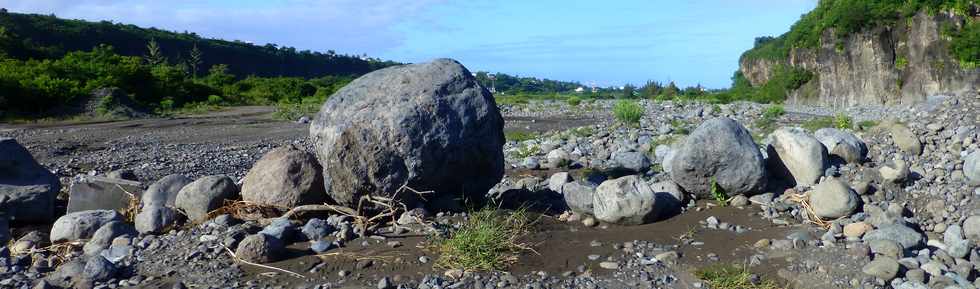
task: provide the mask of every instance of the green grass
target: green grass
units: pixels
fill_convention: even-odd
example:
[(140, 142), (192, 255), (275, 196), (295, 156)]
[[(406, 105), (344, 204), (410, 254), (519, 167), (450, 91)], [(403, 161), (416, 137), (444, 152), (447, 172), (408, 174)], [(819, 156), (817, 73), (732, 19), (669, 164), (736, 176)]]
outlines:
[(712, 289), (778, 289), (784, 287), (771, 280), (762, 280), (762, 277), (753, 278), (753, 274), (745, 266), (725, 265), (713, 265), (708, 267), (699, 269), (693, 273), (696, 277), (707, 282)]
[(523, 145), (522, 143), (521, 147), (517, 148), (512, 154), (512, 156), (519, 159), (523, 159), (537, 154), (540, 150), (539, 145)]
[(849, 129), (853, 127), (853, 119), (850, 117), (842, 113), (839, 113), (832, 117), (819, 117), (812, 119), (808, 120), (801, 124), (801, 127), (810, 131), (813, 132), (822, 128), (826, 128)]
[(588, 137), (594, 134), (594, 130), (592, 127), (584, 126), (585, 127), (580, 127), (569, 130), (570, 134), (579, 137)]
[(642, 117), (644, 113), (644, 109), (641, 105), (634, 101), (626, 100), (621, 100), (615, 104), (613, 108), (613, 112), (616, 119), (620, 122), (627, 125), (634, 126), (638, 126)]
[(682, 120), (678, 119), (674, 119), (670, 121), (670, 124), (673, 130), (674, 134), (685, 135), (691, 134), (690, 133), (689, 124), (686, 122)]
[(521, 142), (537, 138), (539, 135), (538, 133), (525, 131), (505, 131), (505, 137), (506, 141), (512, 141)]
[(710, 193), (717, 203), (722, 206), (726, 206), (729, 198), (726, 192), (717, 184), (716, 179), (712, 176), (710, 186)]
[(785, 108), (781, 105), (771, 105), (765, 109), (762, 116), (766, 118), (774, 119), (782, 116), (786, 114)]
[(525, 210), (507, 212), (490, 209), (483, 209), (471, 213), (461, 227), (451, 232), (448, 237), (434, 241), (440, 257), (436, 261), (436, 266), (447, 269), (459, 269), (469, 271), (481, 271), (504, 270), (510, 265), (517, 261), (520, 253), (530, 249), (528, 245), (523, 243), (523, 239), (528, 235), (533, 226), (533, 222)]
[(577, 106), (581, 103), (581, 99), (580, 98), (576, 96), (571, 96), (573, 97), (569, 97), (566, 101), (570, 106)]

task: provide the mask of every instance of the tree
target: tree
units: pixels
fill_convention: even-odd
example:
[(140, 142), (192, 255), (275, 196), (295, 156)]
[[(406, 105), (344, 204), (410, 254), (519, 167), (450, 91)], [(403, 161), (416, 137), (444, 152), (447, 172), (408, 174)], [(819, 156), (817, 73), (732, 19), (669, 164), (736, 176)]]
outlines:
[(663, 87), (659, 82), (653, 81), (648, 81), (641, 89), (641, 95), (645, 98), (654, 98), (658, 96), (662, 93)]
[(203, 63), (203, 52), (198, 48), (197, 44), (194, 44), (192, 49), (191, 49), (187, 65), (188, 65), (191, 70), (192, 76), (193, 78), (197, 78), (198, 74), (199, 68)]
[(677, 95), (680, 91), (680, 90), (672, 80), (664, 90), (664, 94), (667, 96), (672, 97)]
[(147, 55), (144, 57), (148, 65), (153, 66), (158, 66), (166, 63), (166, 58), (163, 54), (158, 44), (155, 39), (151, 39), (147, 45)]
[(629, 99), (634, 97), (635, 87), (631, 84), (626, 84), (623, 88), (623, 98)]

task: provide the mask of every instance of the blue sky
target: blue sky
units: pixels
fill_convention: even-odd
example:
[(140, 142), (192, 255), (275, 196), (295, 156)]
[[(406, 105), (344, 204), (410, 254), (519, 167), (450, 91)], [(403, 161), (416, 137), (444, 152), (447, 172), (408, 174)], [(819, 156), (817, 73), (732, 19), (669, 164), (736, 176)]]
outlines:
[(470, 69), (582, 82), (604, 86), (628, 83), (641, 84), (647, 80), (674, 81), (683, 86), (701, 84), (713, 88), (728, 87), (740, 54), (751, 46), (755, 36), (781, 34), (804, 13), (816, 6), (816, 0), (689, 0), (677, 1), (655, 0), (606, 1), (550, 0), (523, 1), (367, 0), (234, 0), (212, 1), (177, 0), (166, 1), (96, 0), (0, 0), (0, 6), (12, 11), (48, 14), (88, 20), (108, 20), (179, 31), (193, 31), (207, 37), (243, 40), (261, 44), (269, 42), (304, 49), (360, 54), (403, 62), (418, 62), (439, 57), (450, 57), (460, 61)]

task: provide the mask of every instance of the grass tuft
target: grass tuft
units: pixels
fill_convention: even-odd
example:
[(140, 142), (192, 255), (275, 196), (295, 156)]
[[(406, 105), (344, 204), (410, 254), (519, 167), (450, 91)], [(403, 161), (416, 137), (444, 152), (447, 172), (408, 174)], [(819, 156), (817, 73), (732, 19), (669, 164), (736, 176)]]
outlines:
[(533, 224), (525, 210), (519, 210), (507, 213), (492, 209), (485, 209), (471, 213), (462, 226), (449, 234), (449, 237), (435, 241), (440, 255), (436, 262), (436, 266), (447, 269), (457, 269), (469, 271), (482, 271), (503, 270), (517, 261), (520, 253), (531, 248), (521, 240), (528, 235)]
[(634, 126), (638, 126), (642, 117), (644, 113), (644, 109), (641, 105), (634, 101), (626, 100), (621, 100), (615, 104), (613, 108), (613, 112), (616, 119), (620, 122), (627, 125)]
[(729, 198), (727, 194), (717, 183), (716, 179), (713, 177), (711, 177), (710, 192), (714, 199), (722, 206), (726, 206)]
[(700, 269), (695, 272), (696, 277), (705, 281), (714, 289), (778, 289), (783, 287), (771, 280), (764, 280), (760, 277), (752, 273), (744, 266), (726, 265), (715, 265)]
[(505, 137), (506, 141), (524, 142), (525, 141), (537, 138), (539, 136), (536, 132), (522, 131), (505, 131)]

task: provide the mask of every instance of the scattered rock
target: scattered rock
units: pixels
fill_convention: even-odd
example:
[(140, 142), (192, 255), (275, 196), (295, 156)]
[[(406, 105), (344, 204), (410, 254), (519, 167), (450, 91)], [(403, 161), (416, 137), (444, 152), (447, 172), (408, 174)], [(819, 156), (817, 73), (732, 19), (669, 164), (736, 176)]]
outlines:
[(874, 228), (869, 224), (864, 222), (856, 222), (848, 224), (843, 227), (843, 233), (845, 237), (852, 238), (859, 238), (863, 236), (867, 232)]
[(274, 237), (264, 234), (254, 234), (246, 237), (240, 242), (235, 252), (236, 256), (246, 261), (257, 263), (268, 263), (280, 260), (285, 252), (284, 242)]
[[(390, 197), (405, 184), (419, 191), (434, 191), (433, 199), (445, 194), (457, 200), (464, 191), (468, 200), (479, 201), (484, 199), (483, 194), (500, 181), (504, 173), (503, 134), (503, 120), (491, 94), (479, 84), (467, 69), (452, 59), (439, 59), (431, 62), (391, 67), (375, 71), (360, 77), (331, 96), (318, 113), (310, 128), (310, 138), (316, 149), (317, 157), (324, 169), (324, 182), (332, 199), (342, 205), (355, 206), (362, 195), (379, 194)], [(417, 198), (414, 194), (399, 194), (399, 198), (411, 207)]]
[(859, 138), (853, 134), (834, 128), (823, 128), (815, 131), (815, 137), (824, 145), (831, 156), (838, 157), (846, 163), (859, 164), (865, 159), (868, 152), (867, 145)]
[(79, 175), (73, 178), (69, 190), (69, 197), (67, 211), (69, 213), (82, 211), (95, 210), (110, 210), (125, 211), (131, 204), (131, 200), (134, 195), (139, 196), (141, 184), (137, 182), (120, 179), (115, 179), (89, 175)]
[(850, 215), (858, 206), (859, 198), (845, 183), (835, 178), (827, 178), (814, 187), (809, 196), (809, 202), (814, 211), (817, 216), (826, 219), (834, 219), (844, 217)]
[(913, 249), (918, 247), (925, 243), (925, 237), (920, 233), (911, 228), (902, 224), (893, 223), (891, 224), (885, 224), (870, 232), (866, 233), (863, 239), (866, 243), (875, 240), (889, 240), (897, 242), (905, 249)]
[(966, 178), (972, 186), (980, 186), (980, 150), (977, 150), (967, 155), (964, 159), (963, 171)]
[(48, 170), (37, 163), (29, 151), (12, 138), (0, 137), (0, 172), (5, 172), (0, 175), (0, 198), (7, 197), (7, 215), (11, 220), (29, 222), (49, 222), (54, 216), (54, 201), (61, 187), (60, 182), (57, 177)]
[(640, 173), (645, 172), (651, 167), (651, 163), (648, 157), (643, 153), (632, 151), (626, 152), (617, 152), (612, 155), (612, 159), (619, 169), (623, 169), (632, 172)]
[(111, 210), (93, 210), (91, 211), (85, 211), (70, 213), (59, 218), (52, 227), (50, 235), (50, 242), (57, 243), (67, 241), (73, 241), (91, 238), (98, 229), (110, 222), (116, 221), (120, 222), (123, 221), (122, 215), (115, 211)]
[(965, 235), (967, 239), (973, 240), (976, 244), (980, 244), (980, 215), (971, 215), (963, 222), (962, 227)]
[(676, 154), (671, 161), (671, 178), (686, 191), (694, 194), (701, 198), (710, 198), (712, 179), (726, 192), (731, 195), (742, 194), (749, 194), (761, 191), (765, 188), (767, 181), (764, 160), (749, 131), (732, 119), (726, 118), (716, 118), (705, 122), (684, 140), (683, 144), (678, 147)]
[(586, 215), (592, 215), (594, 212), (594, 208), (595, 188), (576, 182), (571, 182), (564, 185), (562, 189), (565, 202), (569, 209), (576, 213)]
[(890, 134), (895, 144), (902, 150), (913, 155), (920, 155), (922, 152), (922, 145), (915, 133), (905, 125), (900, 123), (895, 123), (888, 126)]
[(879, 278), (880, 278), (886, 281), (890, 281), (895, 278), (899, 270), (899, 263), (892, 258), (884, 257), (879, 257), (864, 266), (862, 270), (865, 274)]
[(554, 174), (549, 178), (548, 183), (548, 188), (553, 191), (562, 195), (563, 191), (562, 187), (566, 184), (573, 181), (568, 172), (559, 172)]
[(134, 220), (137, 231), (144, 234), (156, 234), (165, 232), (176, 223), (177, 213), (171, 207), (161, 206), (151, 206), (149, 207), (144, 207), (139, 214), (135, 216)]
[(900, 159), (896, 159), (892, 161), (892, 164), (883, 166), (879, 168), (879, 172), (882, 178), (885, 182), (892, 183), (900, 183), (904, 182), (910, 173), (909, 168), (906, 162)]
[(83, 278), (95, 282), (100, 282), (107, 281), (115, 277), (117, 270), (116, 266), (100, 255), (96, 255), (89, 258), (84, 267), (82, 274)]
[(827, 152), (822, 143), (802, 129), (798, 128), (782, 128), (777, 130), (770, 135), (772, 142), (767, 146), (769, 171), (785, 178), (794, 180), (797, 185), (813, 186), (823, 176), (828, 164)]
[(113, 240), (114, 239), (121, 236), (135, 237), (138, 235), (136, 230), (130, 225), (120, 221), (112, 221), (105, 224), (95, 231), (90, 240), (84, 245), (83, 250), (86, 255), (90, 256), (98, 254), (103, 250), (108, 248)]
[(323, 203), (326, 199), (326, 194), (324, 190), (322, 169), (316, 159), (312, 154), (290, 145), (272, 150), (256, 162), (246, 175), (243, 181), (241, 193), (243, 200), (260, 204), (274, 206), (282, 208), (291, 208), (301, 205)]
[(196, 180), (182, 188), (178, 194), (175, 203), (178, 208), (192, 221), (198, 222), (206, 219), (209, 212), (222, 206), (225, 200), (234, 199), (238, 197), (239, 190), (232, 179), (226, 176), (206, 176)]
[(165, 206), (174, 207), (177, 196), (180, 190), (185, 186), (193, 181), (193, 180), (182, 175), (176, 174), (172, 174), (164, 177), (150, 185), (141, 197), (141, 204), (144, 208), (152, 206)]
[(628, 176), (603, 182), (596, 190), (593, 201), (595, 218), (605, 222), (632, 225), (637, 225), (652, 221), (657, 217), (659, 212), (655, 211), (656, 200), (654, 191), (641, 179), (636, 176)]
[(301, 231), (307, 238), (308, 240), (315, 241), (320, 240), (328, 236), (333, 232), (333, 228), (325, 221), (321, 219), (316, 218), (312, 218), (305, 224)]

